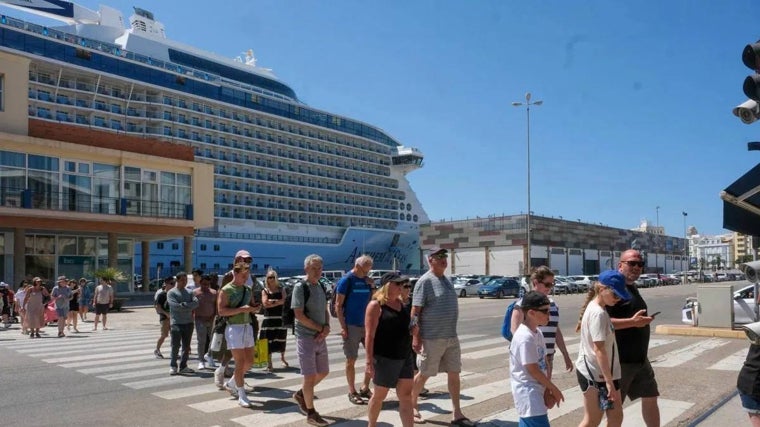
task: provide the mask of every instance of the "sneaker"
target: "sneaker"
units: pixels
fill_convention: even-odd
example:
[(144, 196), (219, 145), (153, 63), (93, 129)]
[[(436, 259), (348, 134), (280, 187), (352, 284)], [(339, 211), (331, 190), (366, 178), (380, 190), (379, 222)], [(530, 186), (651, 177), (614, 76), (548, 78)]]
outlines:
[(183, 367), (185, 368), (180, 369), (179, 373), (184, 375), (187, 374), (191, 374), (195, 373), (195, 371), (188, 367)]
[(229, 378), (231, 379), (224, 383), (224, 388), (229, 391), (230, 394), (234, 397), (238, 398), (238, 390), (235, 384), (234, 383), (234, 378)]
[(158, 349), (154, 350), (154, 356), (158, 359), (164, 359), (164, 357), (160, 351), (161, 350)]
[(299, 390), (293, 394), (293, 398), (296, 402), (298, 406), (300, 412), (304, 415), (308, 415), (308, 409), (306, 405), (302, 390)]
[(35, 338), (41, 338), (40, 333), (38, 332), (35, 333)]
[(249, 408), (253, 406), (249, 399), (244, 391), (245, 390), (238, 390), (238, 402), (239, 406), (244, 407), (249, 407)]
[(327, 426), (330, 424), (320, 416), (318, 412), (315, 411), (308, 415), (307, 416), (307, 423), (314, 426)]
[(214, 372), (214, 381), (215, 385), (220, 389), (218, 390), (223, 390), (225, 389), (224, 382), (224, 368), (223, 366), (219, 366)]
[(207, 368), (212, 369), (216, 368), (217, 366), (214, 359), (210, 354), (206, 354), (204, 357), (206, 366)]
[(173, 376), (178, 374), (178, 372), (177, 368), (173, 367), (171, 367), (170, 370), (170, 375), (172, 375)]
[(197, 369), (198, 371), (205, 370), (206, 368), (206, 366), (204, 362), (202, 361), (200, 362), (199, 363)]

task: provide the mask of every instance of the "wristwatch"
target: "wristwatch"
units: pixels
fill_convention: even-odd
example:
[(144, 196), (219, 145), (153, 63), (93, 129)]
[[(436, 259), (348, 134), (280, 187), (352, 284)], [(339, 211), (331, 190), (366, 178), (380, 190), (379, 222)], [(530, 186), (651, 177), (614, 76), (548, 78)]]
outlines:
[(419, 319), (416, 315), (412, 317), (411, 318), (409, 325), (409, 329), (411, 329), (418, 325), (419, 323)]

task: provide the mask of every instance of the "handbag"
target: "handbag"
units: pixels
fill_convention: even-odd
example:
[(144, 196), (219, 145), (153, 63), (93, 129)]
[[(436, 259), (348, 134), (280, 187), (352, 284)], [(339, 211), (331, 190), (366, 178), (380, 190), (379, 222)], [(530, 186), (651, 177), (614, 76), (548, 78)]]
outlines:
[(259, 339), (255, 345), (255, 355), (253, 363), (253, 368), (266, 368), (269, 363), (268, 339)]

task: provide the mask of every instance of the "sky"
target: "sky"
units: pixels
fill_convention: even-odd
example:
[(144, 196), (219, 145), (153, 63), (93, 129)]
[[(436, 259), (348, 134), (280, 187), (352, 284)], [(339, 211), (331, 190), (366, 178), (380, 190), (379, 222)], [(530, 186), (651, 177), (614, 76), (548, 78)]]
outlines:
[[(530, 111), (531, 209), (535, 214), (626, 228), (636, 228), (643, 218), (665, 227), (666, 235), (684, 236), (684, 223), (707, 235), (724, 233), (721, 191), (759, 162), (760, 153), (748, 152), (746, 142), (759, 140), (760, 124), (744, 125), (730, 111), (747, 99), (742, 90), (743, 79), (752, 72), (741, 63), (742, 48), (760, 38), (757, 4), (750, 0), (719, 2), (681, 0), (622, 2), (605, 1), (421, 0), (230, 0), (211, 2), (165, 0), (141, 4), (132, 0), (112, 0), (106, 4), (130, 16), (134, 5), (150, 10), (165, 26), (168, 38), (231, 58), (253, 48), (259, 65), (271, 69), (308, 105), (378, 126), (403, 145), (419, 148), (425, 155), (424, 167), (407, 176), (431, 221), (525, 213), (527, 209), (526, 110), (511, 106), (531, 92), (534, 100), (544, 101)], [(97, 10), (99, 1), (82, 0), (76, 3)], [(0, 8), (0, 12), (23, 17), (19, 12)]]

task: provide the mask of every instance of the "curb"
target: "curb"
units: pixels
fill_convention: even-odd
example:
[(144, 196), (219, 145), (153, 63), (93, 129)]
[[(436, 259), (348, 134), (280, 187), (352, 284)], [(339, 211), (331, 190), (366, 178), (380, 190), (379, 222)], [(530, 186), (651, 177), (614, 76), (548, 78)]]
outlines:
[(734, 398), (739, 394), (738, 390), (735, 390), (725, 396), (717, 402), (709, 409), (690, 422), (686, 427), (695, 427), (703, 422), (730, 401)]
[(739, 330), (724, 328), (717, 328), (697, 327), (685, 325), (656, 325), (655, 334), (688, 336), (715, 337), (726, 338), (743, 339), (747, 338), (743, 330)]

